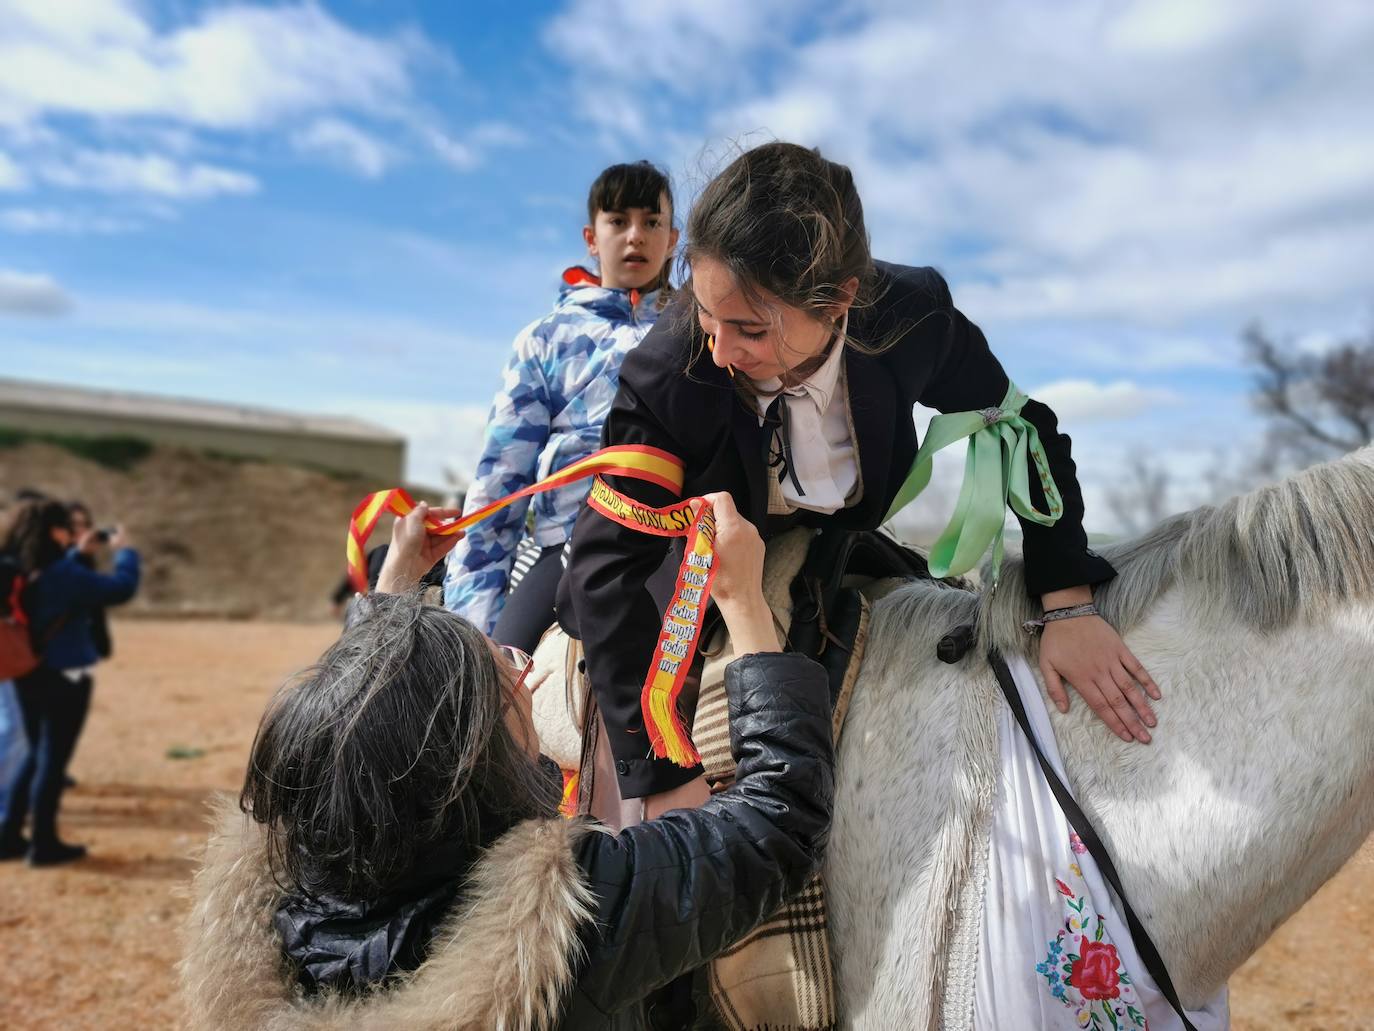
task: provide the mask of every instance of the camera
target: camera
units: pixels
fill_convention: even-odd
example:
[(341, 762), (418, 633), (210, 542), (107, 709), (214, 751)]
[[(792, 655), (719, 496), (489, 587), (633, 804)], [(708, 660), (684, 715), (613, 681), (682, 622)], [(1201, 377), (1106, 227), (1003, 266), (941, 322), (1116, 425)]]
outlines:
[(113, 527), (97, 528), (94, 533), (94, 540), (102, 544), (108, 543), (117, 533), (117, 528)]

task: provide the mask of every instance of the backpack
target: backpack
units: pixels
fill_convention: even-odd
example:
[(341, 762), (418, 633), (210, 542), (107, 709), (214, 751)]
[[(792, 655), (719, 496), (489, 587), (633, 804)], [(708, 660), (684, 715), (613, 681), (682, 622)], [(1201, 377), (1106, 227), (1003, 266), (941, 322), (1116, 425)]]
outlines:
[(10, 680), (27, 675), (39, 666), (39, 657), (33, 645), (28, 618), (23, 605), (24, 593), (31, 582), (11, 555), (0, 555), (0, 681)]

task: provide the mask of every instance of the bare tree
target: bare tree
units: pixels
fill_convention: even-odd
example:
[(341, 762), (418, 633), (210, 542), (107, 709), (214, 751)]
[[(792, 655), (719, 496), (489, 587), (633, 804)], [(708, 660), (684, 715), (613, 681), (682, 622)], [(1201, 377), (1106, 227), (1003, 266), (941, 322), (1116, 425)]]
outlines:
[(1107, 504), (1118, 523), (1129, 535), (1137, 534), (1154, 525), (1174, 510), (1170, 505), (1172, 479), (1166, 466), (1143, 451), (1133, 451), (1126, 460), (1122, 477), (1105, 491)]
[(1305, 463), (1337, 455), (1368, 445), (1374, 435), (1374, 329), (1319, 352), (1304, 350), (1291, 341), (1280, 341), (1255, 324), (1244, 333), (1247, 356), (1255, 370), (1256, 402), (1259, 410), (1270, 417), (1274, 443)]

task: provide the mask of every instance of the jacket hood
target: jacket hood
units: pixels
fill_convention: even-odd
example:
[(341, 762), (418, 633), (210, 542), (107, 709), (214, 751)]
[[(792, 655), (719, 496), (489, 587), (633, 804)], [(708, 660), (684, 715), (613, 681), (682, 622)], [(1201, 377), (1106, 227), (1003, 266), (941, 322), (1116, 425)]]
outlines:
[(298, 990), (282, 956), (282, 943), (271, 923), (283, 894), (271, 876), (263, 830), (225, 797), (216, 803), (213, 830), (192, 885), (193, 904), (183, 927), (183, 957), (178, 967), (187, 1027), (207, 1031), (381, 1031), (402, 1027), (420, 1031), (542, 1028), (551, 1024), (572, 981), (580, 927), (592, 916), (593, 897), (574, 858), (574, 845), (594, 827), (588, 820), (530, 820), (510, 830), (472, 867), (462, 898), (438, 924), (427, 959), (416, 971), (398, 976), (386, 989), (351, 995), (325, 991), (309, 997)]
[(599, 276), (582, 266), (571, 266), (562, 273), (557, 308), (579, 307), (596, 316), (617, 321), (653, 320), (656, 316), (662, 291), (656, 289), (643, 294), (637, 290), (626, 290), (603, 287)]

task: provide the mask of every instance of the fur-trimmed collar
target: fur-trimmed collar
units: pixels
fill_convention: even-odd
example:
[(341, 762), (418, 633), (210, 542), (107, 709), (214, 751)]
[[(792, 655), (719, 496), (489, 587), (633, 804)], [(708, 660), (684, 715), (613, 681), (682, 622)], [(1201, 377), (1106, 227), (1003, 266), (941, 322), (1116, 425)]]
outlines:
[(288, 980), (271, 917), (282, 894), (269, 873), (262, 829), (226, 799), (217, 802), (213, 831), (192, 886), (193, 906), (185, 923), (179, 972), (188, 1028), (210, 1031), (380, 1031), (401, 1028), (429, 1031), (531, 1030), (551, 1025), (571, 979), (579, 926), (592, 916), (592, 897), (573, 855), (573, 844), (593, 827), (588, 821), (535, 820), (516, 825), (472, 868), (462, 900), (437, 928), (427, 960), (419, 968), (385, 987), (359, 996), (321, 995), (307, 998)]

